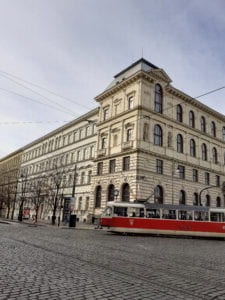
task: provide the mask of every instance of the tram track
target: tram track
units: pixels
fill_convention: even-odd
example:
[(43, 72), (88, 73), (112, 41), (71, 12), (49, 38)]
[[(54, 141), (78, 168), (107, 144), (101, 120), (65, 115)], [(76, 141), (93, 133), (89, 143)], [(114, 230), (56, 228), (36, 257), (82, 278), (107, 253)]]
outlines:
[[(87, 259), (80, 257), (80, 255), (68, 254), (67, 253), (34, 243), (22, 240), (15, 238), (10, 238), (9, 240), (28, 246), (42, 250), (55, 255), (60, 255), (67, 259), (72, 260), (76, 260), (83, 264), (94, 266), (101, 270), (108, 272), (113, 272), (123, 277), (129, 278), (135, 281), (140, 281), (145, 282), (146, 285), (149, 285), (149, 282), (158, 291), (160, 292), (160, 286), (162, 290), (166, 288), (174, 292), (174, 291), (179, 293), (188, 297), (192, 297), (191, 299), (204, 299), (211, 300), (215, 298), (213, 297), (204, 295), (203, 297), (197, 293), (190, 292), (186, 290), (182, 287), (178, 288), (175, 286), (171, 287), (171, 281), (168, 285), (166, 282), (158, 282), (160, 281), (155, 282), (155, 278), (152, 279), (148, 277), (142, 276), (139, 274), (131, 273), (130, 270), (120, 270), (110, 265), (103, 265)], [(73, 269), (72, 263), (66, 267)], [(145, 264), (135, 263), (140, 266), (142, 266)], [(55, 260), (51, 259), (54, 264)], [(127, 261), (129, 264), (130, 262), (128, 259)], [(49, 257), (48, 260), (51, 260)]]

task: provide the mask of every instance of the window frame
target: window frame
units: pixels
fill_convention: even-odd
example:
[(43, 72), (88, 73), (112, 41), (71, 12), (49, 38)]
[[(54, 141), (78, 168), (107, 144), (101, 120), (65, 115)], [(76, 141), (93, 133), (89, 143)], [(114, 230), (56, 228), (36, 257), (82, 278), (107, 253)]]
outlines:
[(160, 125), (156, 124), (154, 127), (154, 145), (159, 146), (161, 146), (162, 148), (163, 144), (163, 133), (162, 129)]
[(183, 121), (183, 109), (181, 105), (179, 103), (176, 108), (176, 119), (177, 121), (182, 123)]
[(163, 160), (157, 159), (156, 160), (156, 173), (159, 174), (163, 174)]
[(130, 169), (130, 156), (127, 156), (123, 157), (123, 171), (129, 171)]
[(163, 93), (161, 85), (157, 83), (155, 86), (154, 104), (154, 111), (158, 113), (163, 113)]

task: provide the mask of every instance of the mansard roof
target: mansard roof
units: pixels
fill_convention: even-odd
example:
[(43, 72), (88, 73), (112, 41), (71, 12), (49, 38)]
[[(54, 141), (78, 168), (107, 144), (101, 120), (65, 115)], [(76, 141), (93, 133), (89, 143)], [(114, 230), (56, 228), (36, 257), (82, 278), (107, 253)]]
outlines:
[(123, 81), (137, 72), (142, 70), (143, 71), (147, 72), (152, 70), (156, 70), (159, 69), (159, 68), (143, 58), (140, 59), (129, 66), (114, 76), (114, 80), (109, 84), (105, 90), (107, 90), (111, 88), (119, 83)]

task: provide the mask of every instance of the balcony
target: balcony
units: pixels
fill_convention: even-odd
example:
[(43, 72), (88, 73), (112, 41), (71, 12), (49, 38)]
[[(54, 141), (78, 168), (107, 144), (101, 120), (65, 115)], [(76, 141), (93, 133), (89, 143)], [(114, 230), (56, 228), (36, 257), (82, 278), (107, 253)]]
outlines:
[(103, 149), (99, 149), (98, 152), (98, 157), (103, 156), (107, 155), (106, 154), (106, 149), (105, 148)]
[(122, 149), (124, 150), (129, 149), (133, 147), (133, 141), (127, 141), (122, 144)]

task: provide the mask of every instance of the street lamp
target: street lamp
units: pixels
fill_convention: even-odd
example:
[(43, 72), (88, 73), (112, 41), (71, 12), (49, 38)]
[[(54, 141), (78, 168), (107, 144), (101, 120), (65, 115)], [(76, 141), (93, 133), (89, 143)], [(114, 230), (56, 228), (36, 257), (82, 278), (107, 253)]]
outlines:
[(180, 171), (179, 166), (178, 166), (176, 170), (174, 170), (175, 164), (174, 160), (173, 159), (172, 166), (172, 188), (171, 186), (172, 190), (172, 206), (174, 203), (174, 174), (179, 174)]
[(202, 206), (201, 199), (201, 195), (203, 191), (213, 188), (220, 188), (217, 186), (212, 186), (204, 188), (200, 191), (199, 196), (199, 206)]
[[(22, 191), (21, 196), (21, 201), (19, 209), (18, 221), (21, 221), (22, 223), (23, 213), (23, 206), (25, 199), (25, 194), (27, 179), (28, 171), (27, 173), (28, 169), (25, 174), (24, 172), (23, 172), (20, 177), (22, 179), (21, 186)], [(23, 179), (24, 177), (24, 181)]]

